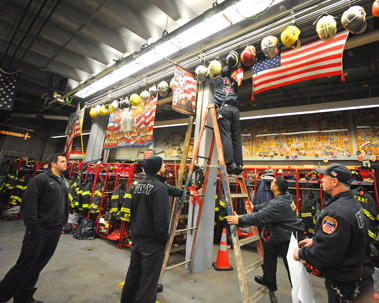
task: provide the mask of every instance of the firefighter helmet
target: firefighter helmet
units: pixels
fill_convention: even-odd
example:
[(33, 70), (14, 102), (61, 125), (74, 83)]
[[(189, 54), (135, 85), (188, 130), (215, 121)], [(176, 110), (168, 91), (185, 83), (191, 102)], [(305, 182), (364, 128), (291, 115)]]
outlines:
[(119, 101), (115, 100), (113, 102), (112, 100), (111, 106), (114, 112), (115, 111), (118, 109), (118, 102)]
[(141, 93), (140, 97), (143, 102), (146, 102), (149, 98), (150, 100), (150, 93), (146, 90), (145, 90)]
[(164, 97), (166, 97), (168, 95), (168, 91), (169, 87), (167, 82), (165, 81), (161, 81), (158, 85), (158, 90), (159, 96)]
[(377, 0), (373, 3), (372, 8), (372, 14), (377, 17), (379, 17), (379, 0)]
[(92, 118), (96, 118), (97, 116), (97, 112), (96, 114), (95, 108), (91, 108), (89, 113), (91, 117)]
[(221, 75), (222, 66), (220, 62), (221, 61), (216, 60), (212, 60), (214, 61), (211, 61), (208, 68), (209, 76), (212, 78), (216, 78)]
[(149, 92), (151, 96), (151, 97), (155, 97), (157, 94), (157, 88), (155, 85), (149, 88)]
[(208, 68), (202, 65), (200, 65), (196, 68), (195, 73), (196, 81), (199, 83), (204, 82), (208, 74)]
[(324, 16), (320, 19), (318, 21), (316, 26), (316, 30), (321, 40), (325, 41), (329, 41), (334, 39), (336, 35), (337, 31), (337, 24), (335, 20), (332, 16), (328, 15), (329, 16)]
[(99, 108), (99, 113), (102, 117), (103, 116), (107, 114), (108, 114), (108, 110), (105, 105), (101, 105)]
[(364, 32), (367, 26), (366, 13), (364, 9), (360, 6), (353, 6), (348, 9), (348, 10), (344, 12), (341, 18), (341, 22), (344, 28), (354, 34), (359, 34)]
[(266, 57), (270, 58), (270, 59), (274, 57), (278, 54), (279, 54), (278, 40), (276, 37), (272, 36), (267, 36), (269, 37), (265, 37), (261, 42), (261, 48)]
[(174, 90), (175, 81), (175, 77), (173, 77), (170, 82), (170, 86), (171, 90)]
[(100, 105), (96, 105), (94, 109), (97, 116), (101, 115), (100, 114), (100, 110), (101, 106)]
[(281, 40), (284, 45), (288, 47), (294, 48), (298, 48), (300, 47), (300, 43), (299, 36), (301, 32), (296, 26), (288, 26), (281, 34)]
[(254, 46), (249, 45), (243, 50), (240, 56), (241, 56), (241, 62), (246, 66), (250, 67), (253, 65), (254, 65), (256, 58), (256, 51)]
[(137, 94), (132, 94), (129, 100), (129, 101), (131, 105), (136, 107), (137, 106), (139, 105), (141, 100), (139, 95)]
[(130, 107), (129, 99), (126, 97), (125, 99), (119, 102), (119, 106), (121, 109), (125, 109)]
[(109, 105), (106, 105), (107, 113), (110, 114), (113, 112), (113, 108), (111, 104), (107, 104)]
[(239, 63), (239, 55), (236, 51), (232, 51), (227, 55), (226, 60), (227, 65), (231, 68), (237, 68)]

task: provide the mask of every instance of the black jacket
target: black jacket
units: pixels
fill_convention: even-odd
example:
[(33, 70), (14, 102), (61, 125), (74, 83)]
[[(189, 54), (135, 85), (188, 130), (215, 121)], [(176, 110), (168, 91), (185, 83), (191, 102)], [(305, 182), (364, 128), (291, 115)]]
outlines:
[(61, 174), (62, 184), (52, 172), (53, 171), (49, 170), (38, 175), (30, 181), (22, 199), (21, 210), (24, 222), (28, 231), (33, 231), (39, 227), (37, 226), (54, 226), (63, 225), (67, 222), (69, 209), (69, 200), (68, 195), (69, 183)]
[(363, 279), (371, 276), (374, 272), (374, 268), (369, 259), (370, 251), (370, 243), (365, 222), (364, 214), (362, 208), (355, 199), (351, 191), (345, 191), (334, 196), (328, 201), (324, 205), (316, 221), (314, 241), (313, 245), (305, 247), (299, 251), (299, 258), (308, 262), (320, 269), (326, 276), (335, 282), (340, 284), (356, 282), (358, 280), (360, 267), (363, 261)]
[(262, 226), (266, 224), (270, 224), (271, 237), (279, 242), (289, 242), (291, 237), (292, 232), (297, 231), (302, 234), (304, 231), (304, 226), (302, 221), (298, 216), (297, 209), (291, 195), (288, 193), (278, 195), (268, 202), (259, 205), (255, 205), (253, 213), (244, 215), (238, 218), (240, 224)]
[(228, 88), (229, 86), (230, 88), (227, 98), (226, 96), (225, 104), (232, 105), (238, 107), (239, 103), (238, 102), (238, 83), (233, 78), (223, 77), (219, 77), (215, 79), (213, 79), (209, 77), (209, 79), (210, 83), (214, 86), (214, 90), (215, 104), (220, 106), (223, 102), (225, 98)]
[(138, 238), (142, 240), (158, 242), (166, 244), (168, 237), (168, 232), (170, 216), (169, 211), (169, 193), (174, 196), (180, 196), (184, 193), (181, 189), (165, 184), (165, 178), (156, 174), (149, 174), (135, 185), (132, 195), (130, 211), (131, 233), (131, 238)]

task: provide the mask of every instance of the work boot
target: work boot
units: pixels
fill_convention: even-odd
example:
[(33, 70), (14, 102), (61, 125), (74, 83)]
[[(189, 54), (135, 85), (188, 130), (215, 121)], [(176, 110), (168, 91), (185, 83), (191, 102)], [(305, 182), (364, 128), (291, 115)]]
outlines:
[(19, 298), (14, 298), (14, 301), (12, 302), (17, 303), (44, 303), (43, 301), (37, 300), (32, 297), (33, 298), (23, 299), (22, 300)]
[(244, 170), (243, 165), (238, 165), (237, 169), (236, 170), (235, 174), (240, 175)]
[(228, 164), (227, 165), (227, 173), (230, 174), (237, 174), (237, 172), (239, 169), (237, 165), (233, 162)]
[(16, 293), (13, 297), (14, 300), (12, 301), (15, 303), (44, 303), (43, 301), (35, 300), (33, 296), (37, 288), (32, 289), (34, 290), (26, 290)]
[(259, 275), (255, 276), (254, 280), (259, 284), (267, 287), (268, 288), (272, 291), (276, 291), (277, 289), (277, 287), (276, 286), (271, 284), (267, 281), (261, 276), (257, 276)]

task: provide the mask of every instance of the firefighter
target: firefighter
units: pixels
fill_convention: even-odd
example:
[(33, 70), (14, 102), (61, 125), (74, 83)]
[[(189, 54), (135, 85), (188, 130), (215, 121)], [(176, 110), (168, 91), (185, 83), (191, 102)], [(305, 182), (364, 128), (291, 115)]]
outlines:
[(337, 163), (329, 165), (326, 169), (316, 168), (317, 172), (323, 174), (322, 183), (323, 189), (332, 196), (324, 205), (317, 219), (315, 227), (315, 236), (311, 239), (305, 239), (299, 243), (299, 248), (294, 249), (293, 258), (298, 261), (303, 260), (318, 268), (326, 278), (325, 283), (328, 294), (328, 303), (347, 302), (370, 302), (374, 301), (373, 292), (373, 279), (374, 267), (370, 260), (370, 242), (365, 221), (363, 210), (350, 190), (352, 175), (346, 167)]

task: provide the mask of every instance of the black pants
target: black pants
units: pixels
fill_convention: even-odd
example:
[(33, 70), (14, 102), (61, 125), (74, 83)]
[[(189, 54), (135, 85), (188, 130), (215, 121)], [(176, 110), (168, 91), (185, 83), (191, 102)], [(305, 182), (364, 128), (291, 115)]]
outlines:
[[(376, 302), (375, 297), (374, 299), (373, 278), (371, 277), (362, 280), (360, 291), (356, 300), (357, 303), (371, 303)], [(325, 279), (325, 286), (327, 290), (328, 294), (328, 303), (340, 303), (341, 301), (339, 296), (336, 291), (336, 290), (331, 287), (331, 283), (329, 279)], [(341, 287), (345, 288), (349, 293), (354, 293), (356, 282), (351, 282), (353, 283), (348, 283)]]
[(137, 297), (137, 302), (142, 303), (155, 303), (157, 294), (157, 286), (163, 262), (165, 249), (165, 245), (157, 242), (143, 241), (142, 240), (133, 238), (132, 241), (132, 249), (130, 263), (122, 293), (121, 303), (134, 303)]
[(239, 111), (237, 107), (233, 106), (224, 106), (222, 113), (223, 118), (217, 120), (220, 132), (221, 139), (223, 147), (225, 162), (225, 164), (230, 164), (234, 162), (238, 165), (243, 165), (242, 147), (241, 143), (240, 118)]
[[(272, 238), (268, 238), (263, 244), (264, 250), (264, 264), (262, 265), (263, 273), (263, 278), (269, 283), (276, 288), (277, 286), (276, 282), (277, 262), (277, 255), (280, 253), (283, 259), (283, 262), (287, 271), (289, 281), (292, 288), (292, 284), (289, 271), (287, 259), (287, 254), (289, 245), (289, 241), (287, 242), (281, 242), (277, 240)], [(300, 241), (304, 239), (304, 235), (300, 233), (296, 235), (295, 231), (294, 234), (297, 240)]]
[(62, 232), (62, 226), (55, 226), (53, 227), (40, 227), (30, 234), (27, 230), (24, 237), (20, 255), (15, 265), (8, 272), (0, 283), (0, 303), (6, 302), (13, 297), (20, 302), (26, 301), (32, 297), (35, 291), (35, 286), (38, 280), (40, 273), (49, 261), (53, 255), (57, 246), (60, 237)]
[(264, 264), (262, 265), (263, 273), (263, 279), (267, 281), (271, 285), (276, 288), (277, 286), (276, 282), (277, 262), (277, 255), (280, 253), (283, 259), (284, 264), (286, 268), (289, 280), (292, 287), (288, 266), (287, 260), (286, 256), (288, 251), (289, 242), (280, 243), (276, 240), (272, 238), (268, 238), (263, 244), (264, 250)]

